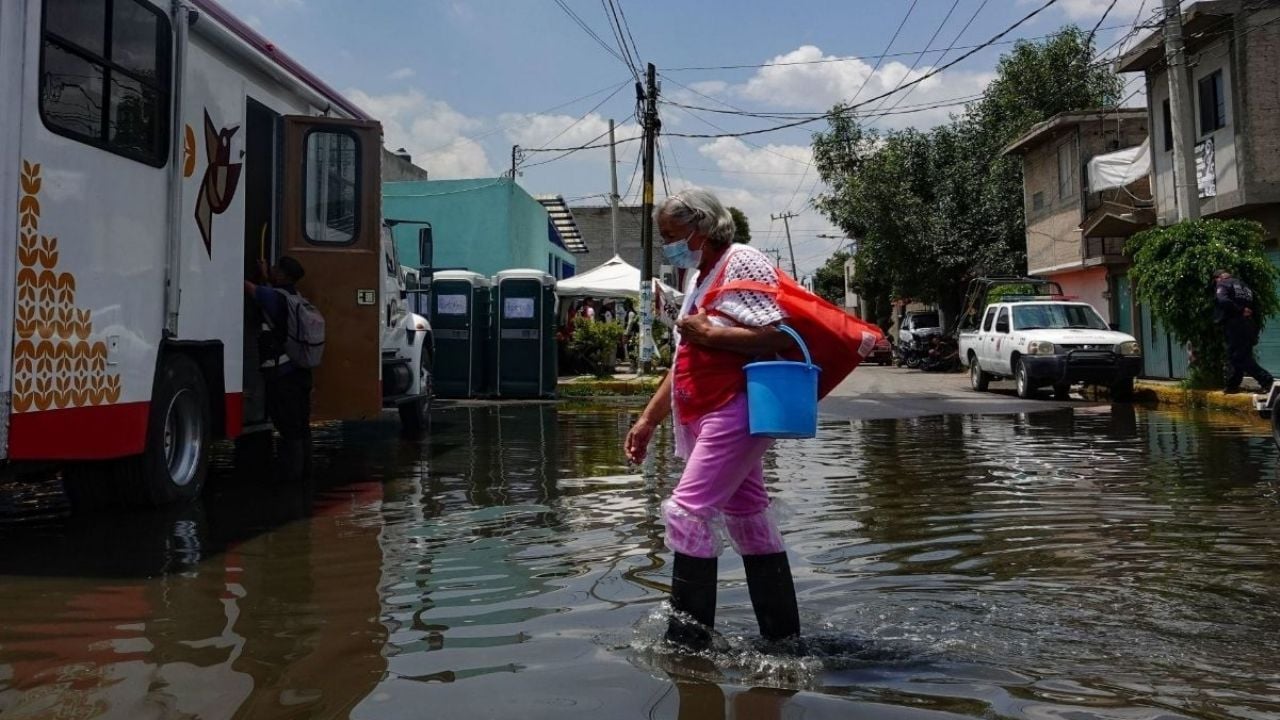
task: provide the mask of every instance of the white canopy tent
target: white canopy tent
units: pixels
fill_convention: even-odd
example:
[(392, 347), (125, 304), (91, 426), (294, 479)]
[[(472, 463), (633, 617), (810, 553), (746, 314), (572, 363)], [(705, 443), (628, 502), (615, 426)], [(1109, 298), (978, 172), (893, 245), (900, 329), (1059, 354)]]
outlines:
[[(601, 265), (586, 272), (557, 282), (555, 290), (559, 297), (627, 298), (636, 301), (640, 298), (641, 271), (616, 255)], [(659, 281), (662, 291), (680, 298), (683, 294)]]

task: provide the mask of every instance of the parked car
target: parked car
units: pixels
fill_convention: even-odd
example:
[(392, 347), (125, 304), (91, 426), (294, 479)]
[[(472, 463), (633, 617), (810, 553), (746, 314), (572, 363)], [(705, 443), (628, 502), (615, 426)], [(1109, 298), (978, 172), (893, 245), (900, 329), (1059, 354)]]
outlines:
[(893, 345), (887, 337), (881, 336), (877, 342), (872, 352), (867, 358), (867, 362), (871, 362), (881, 366), (887, 366), (892, 364), (894, 356)]
[(960, 333), (960, 359), (969, 369), (972, 389), (985, 392), (991, 379), (1010, 378), (1015, 379), (1018, 397), (1031, 398), (1039, 387), (1051, 386), (1059, 399), (1067, 398), (1073, 384), (1082, 383), (1106, 386), (1116, 400), (1127, 400), (1132, 396), (1134, 379), (1142, 368), (1141, 346), (1132, 336), (1110, 329), (1090, 304), (1078, 301), (1031, 300), (994, 303), (988, 306), (978, 328)]

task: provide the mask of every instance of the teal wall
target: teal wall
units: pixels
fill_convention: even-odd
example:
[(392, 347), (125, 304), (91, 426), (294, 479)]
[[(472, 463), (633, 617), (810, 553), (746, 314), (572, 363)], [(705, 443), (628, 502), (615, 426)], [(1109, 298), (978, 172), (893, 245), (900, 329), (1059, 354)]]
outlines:
[[(540, 203), (512, 181), (501, 177), (459, 180), (389, 182), (383, 184), (383, 214), (387, 219), (429, 221), (433, 228), (434, 266), (440, 268), (462, 268), (490, 276), (502, 270), (524, 268), (547, 271), (554, 263), (551, 258), (560, 258), (560, 265), (574, 263), (573, 256), (550, 240), (548, 213)], [(405, 224), (394, 231), (401, 262), (409, 267), (418, 265), (417, 239), (419, 226)]]

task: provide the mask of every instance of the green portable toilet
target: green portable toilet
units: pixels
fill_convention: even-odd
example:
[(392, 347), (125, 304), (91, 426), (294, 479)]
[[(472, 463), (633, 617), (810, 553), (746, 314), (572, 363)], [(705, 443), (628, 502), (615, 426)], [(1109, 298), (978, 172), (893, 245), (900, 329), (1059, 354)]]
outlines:
[(446, 398), (471, 398), (488, 394), (489, 367), (491, 281), (481, 274), (465, 271), (442, 271), (433, 274), (429, 317), (435, 341), (433, 376), (435, 395)]
[(494, 279), (493, 337), (494, 393), (501, 398), (550, 398), (555, 396), (557, 377), (557, 359), (555, 335), (556, 310), (555, 277), (537, 270), (518, 269), (499, 272)]

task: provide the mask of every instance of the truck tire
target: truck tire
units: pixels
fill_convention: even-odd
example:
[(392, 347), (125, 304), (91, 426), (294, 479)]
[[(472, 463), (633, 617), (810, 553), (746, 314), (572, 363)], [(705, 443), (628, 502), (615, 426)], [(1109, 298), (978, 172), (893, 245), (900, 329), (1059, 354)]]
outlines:
[(969, 362), (970, 379), (971, 387), (974, 391), (981, 392), (987, 392), (991, 379), (991, 375), (981, 369), (977, 357), (971, 354)]
[(424, 342), (419, 365), (421, 396), (409, 403), (401, 404), (398, 408), (402, 429), (409, 434), (419, 434), (426, 430), (429, 425), (433, 394), (432, 355)]
[(150, 404), (145, 448), (141, 455), (105, 463), (86, 463), (68, 467), (64, 472), (64, 487), (72, 504), (80, 508), (120, 506), (157, 507), (191, 500), (198, 497), (206, 479), (211, 441), (211, 417), (207, 387), (198, 365), (186, 355), (172, 353), (162, 357)]
[(1031, 383), (1024, 363), (1020, 357), (1014, 360), (1014, 375), (1017, 397), (1024, 399), (1032, 399), (1035, 395), (1035, 390)]
[(1134, 391), (1134, 382), (1133, 378), (1127, 378), (1116, 382), (1110, 388), (1110, 393), (1113, 400), (1121, 402), (1128, 402), (1132, 400)]

